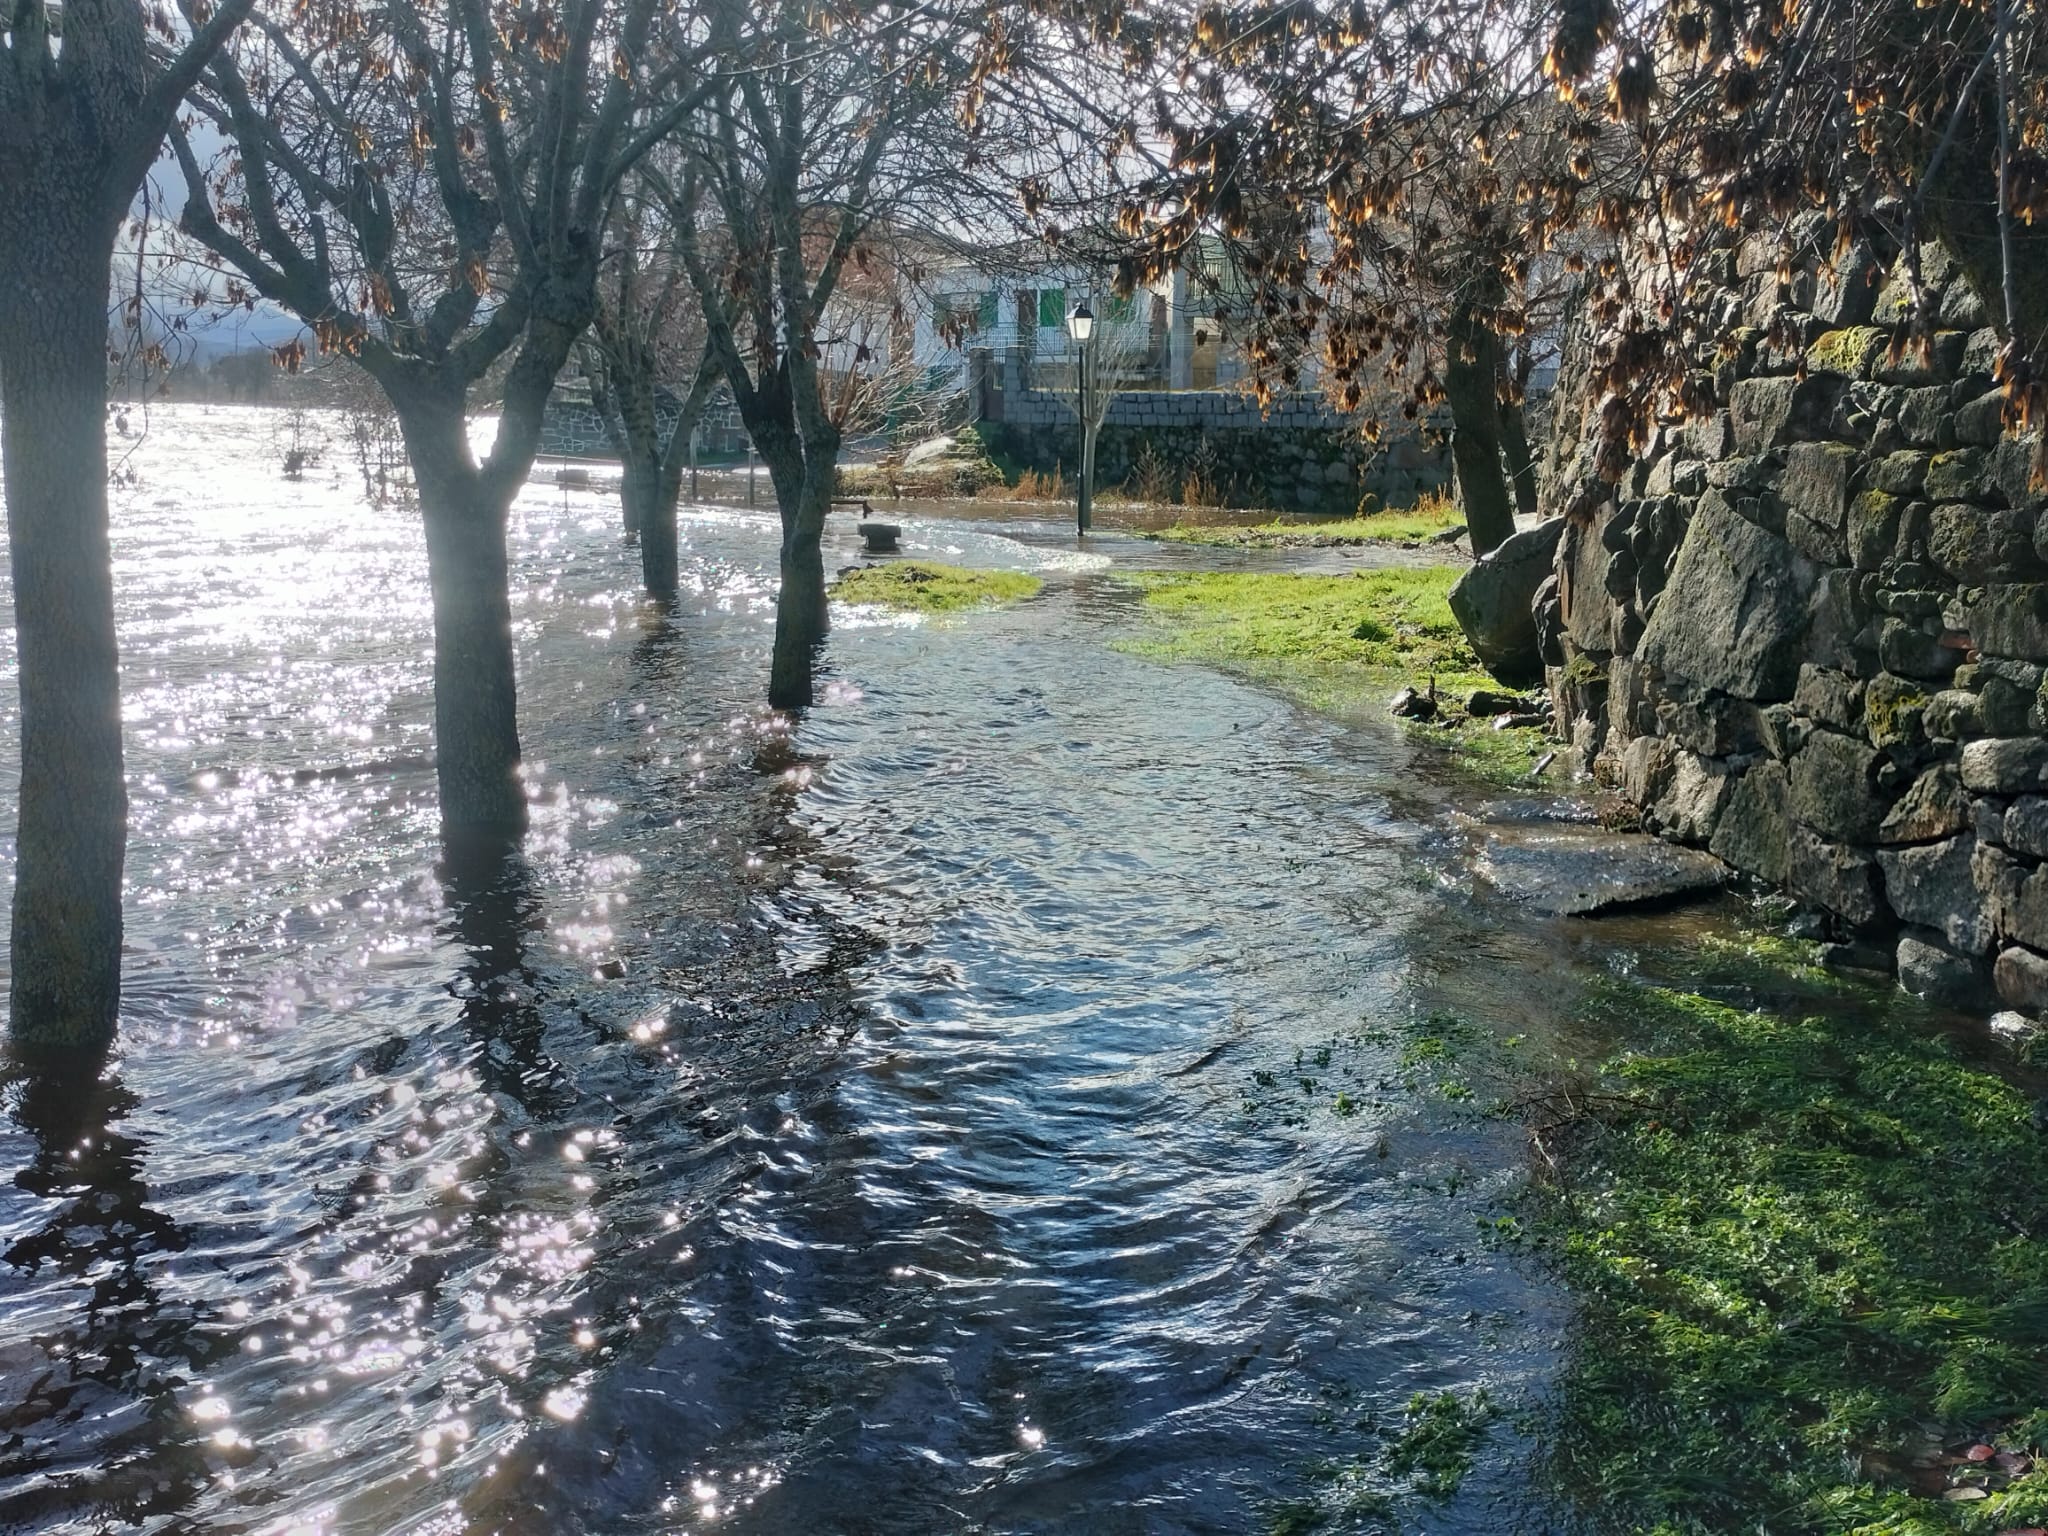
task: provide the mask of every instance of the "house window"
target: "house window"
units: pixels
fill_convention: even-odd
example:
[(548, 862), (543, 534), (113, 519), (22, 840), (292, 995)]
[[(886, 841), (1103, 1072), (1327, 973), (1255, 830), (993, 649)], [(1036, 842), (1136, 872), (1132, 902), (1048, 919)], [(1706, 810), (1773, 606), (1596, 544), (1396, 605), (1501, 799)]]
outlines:
[(1103, 306), (1103, 319), (1109, 323), (1128, 323), (1134, 319), (1136, 314), (1135, 299), (1133, 295), (1119, 295), (1112, 293), (1105, 300)]
[(979, 331), (990, 332), (996, 329), (999, 323), (999, 294), (991, 288), (979, 295), (976, 312), (976, 327)]
[(1049, 288), (1038, 291), (1038, 324), (1041, 328), (1058, 329), (1065, 327), (1067, 304), (1065, 288)]

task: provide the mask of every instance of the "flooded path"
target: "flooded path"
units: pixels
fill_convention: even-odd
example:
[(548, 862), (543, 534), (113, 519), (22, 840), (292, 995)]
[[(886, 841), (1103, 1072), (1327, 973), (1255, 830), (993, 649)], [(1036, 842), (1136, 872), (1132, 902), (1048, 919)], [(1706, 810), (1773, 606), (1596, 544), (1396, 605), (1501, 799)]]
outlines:
[[(849, 614), (831, 640), (824, 702), (792, 730), (758, 707), (772, 623), (772, 512), (686, 510), (683, 603), (671, 619), (643, 607), (608, 496), (535, 484), (514, 514), (522, 727), (540, 812), (524, 863), (480, 881), (436, 869), (424, 563), (414, 515), (366, 511), (338, 456), (300, 486), (276, 479), (261, 415), (160, 410), (115, 513), (134, 811), (122, 1052), (83, 1119), (13, 1091), (0, 1133), (0, 1531), (1233, 1532), (1273, 1529), (1306, 1500), (1338, 1531), (1384, 1528), (1335, 1492), (1414, 1393), (1483, 1388), (1509, 1408), (1536, 1402), (1555, 1368), (1567, 1311), (1543, 1280), (1478, 1241), (1471, 1200), (1521, 1177), (1518, 1135), (1432, 1106), (1402, 1069), (1402, 1030), (1444, 1005), (1510, 1029), (1559, 1027), (1585, 959), (1567, 932), (1476, 901), (1446, 861), (1444, 799), (1393, 731), (1335, 725), (1213, 671), (1159, 666), (1114, 648), (1140, 619), (1112, 569), (1188, 557), (1107, 535), (1080, 554), (1059, 524), (908, 520), (908, 552), (1044, 573), (1042, 598), (944, 626)], [(1527, 1490), (1527, 1445), (1505, 1414), (1457, 1498), (1403, 1504), (1404, 1531), (1560, 1530)]]

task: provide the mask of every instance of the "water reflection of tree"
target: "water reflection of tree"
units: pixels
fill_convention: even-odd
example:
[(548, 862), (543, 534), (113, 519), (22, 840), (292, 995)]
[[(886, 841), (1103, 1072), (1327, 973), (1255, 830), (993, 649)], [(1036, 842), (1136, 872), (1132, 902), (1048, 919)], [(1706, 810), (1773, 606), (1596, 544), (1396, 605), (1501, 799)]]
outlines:
[(69, 1516), (126, 1524), (169, 1514), (188, 1504), (208, 1478), (205, 1456), (174, 1395), (181, 1382), (233, 1353), (234, 1339), (191, 1304), (167, 1304), (154, 1277), (166, 1257), (187, 1247), (185, 1230), (148, 1204), (144, 1142), (120, 1129), (137, 1099), (97, 1060), (25, 1072), (16, 1083), (13, 1118), (34, 1141), (34, 1156), (15, 1176), (14, 1186), (48, 1207), (40, 1224), (16, 1237), (1, 1257), (14, 1279), (48, 1290), (65, 1285), (80, 1302), (61, 1328), (8, 1342), (0, 1382), (0, 1497), (0, 1530), (43, 1529)]
[(534, 1119), (550, 1119), (567, 1112), (576, 1103), (576, 1090), (545, 1044), (547, 1024), (541, 1004), (548, 985), (532, 963), (530, 946), (544, 919), (531, 868), (517, 850), (452, 848), (441, 869), (447, 913), (443, 930), (468, 952), (451, 990), (460, 1002), (460, 1026), (473, 1047), (477, 1074), (487, 1092), (508, 1097)]

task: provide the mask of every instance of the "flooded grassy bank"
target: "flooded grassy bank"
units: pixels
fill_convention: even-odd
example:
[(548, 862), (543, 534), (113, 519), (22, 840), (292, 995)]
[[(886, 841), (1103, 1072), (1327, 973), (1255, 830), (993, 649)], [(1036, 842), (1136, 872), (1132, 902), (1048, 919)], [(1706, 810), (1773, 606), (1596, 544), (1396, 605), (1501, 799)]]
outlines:
[(1342, 574), (1273, 570), (1136, 573), (1123, 578), (1140, 591), (1155, 624), (1123, 645), (1155, 659), (1222, 665), (1281, 688), (1315, 709), (1340, 716), (1385, 718), (1390, 700), (1405, 687), (1425, 696), (1427, 718), (1402, 720), (1402, 727), (1418, 742), (1450, 755), (1466, 770), (1501, 784), (1526, 780), (1552, 747), (1540, 729), (1527, 723), (1496, 730), (1500, 715), (1528, 719), (1537, 702), (1506, 691), (1481, 665), (1448, 606), (1447, 595), (1463, 566), (1430, 564), (1363, 568)]

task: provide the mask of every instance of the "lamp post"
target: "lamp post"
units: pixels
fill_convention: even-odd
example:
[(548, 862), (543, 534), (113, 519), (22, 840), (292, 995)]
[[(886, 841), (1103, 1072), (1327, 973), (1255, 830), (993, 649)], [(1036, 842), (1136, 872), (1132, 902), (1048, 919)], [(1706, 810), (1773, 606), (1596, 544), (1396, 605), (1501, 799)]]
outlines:
[(1081, 425), (1081, 460), (1077, 493), (1077, 531), (1084, 536), (1090, 529), (1092, 518), (1092, 483), (1094, 466), (1095, 424), (1091, 398), (1092, 348), (1090, 344), (1095, 318), (1084, 300), (1071, 313), (1068, 323), (1070, 333), (1079, 348), (1077, 371), (1078, 412)]

